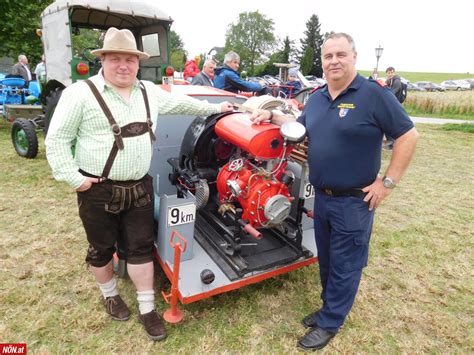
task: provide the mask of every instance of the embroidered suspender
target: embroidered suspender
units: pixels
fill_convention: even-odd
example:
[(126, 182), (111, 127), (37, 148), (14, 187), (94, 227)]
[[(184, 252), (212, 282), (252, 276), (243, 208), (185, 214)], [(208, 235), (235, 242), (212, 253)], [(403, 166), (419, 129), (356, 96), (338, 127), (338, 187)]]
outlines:
[(148, 98), (144, 84), (140, 81), (140, 87), (145, 103), (147, 118), (146, 122), (133, 122), (121, 127), (116, 122), (110, 110), (95, 85), (89, 79), (85, 80), (97, 100), (109, 123), (114, 137), (114, 142), (108, 158), (101, 176), (107, 179), (117, 154), (119, 150), (123, 150), (124, 148), (123, 138), (139, 136), (146, 133), (148, 131), (152, 145), (156, 138), (152, 129), (152, 123)]

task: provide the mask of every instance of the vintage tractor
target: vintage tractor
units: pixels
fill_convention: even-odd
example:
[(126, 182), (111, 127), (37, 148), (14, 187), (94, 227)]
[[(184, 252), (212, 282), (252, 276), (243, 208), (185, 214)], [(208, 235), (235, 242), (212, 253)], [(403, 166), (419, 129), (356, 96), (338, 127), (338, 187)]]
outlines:
[(150, 54), (150, 59), (140, 61), (139, 78), (159, 83), (164, 79), (165, 69), (169, 64), (170, 53), (168, 44), (172, 19), (164, 13), (152, 1), (124, 1), (58, 0), (46, 8), (41, 14), (42, 28), (40, 32), (44, 50), (46, 69), (46, 79), (41, 91), (41, 110), (38, 106), (34, 117), (25, 117), (23, 109), (17, 107), (15, 113), (11, 112), (9, 116), (13, 122), (12, 139), (15, 148), (18, 154), (26, 158), (35, 158), (38, 151), (38, 140), (36, 135), (38, 131), (43, 131), (46, 135), (53, 114), (63, 89), (79, 80), (84, 80), (97, 73), (100, 68), (100, 63), (98, 59), (90, 55), (90, 51), (86, 49), (81, 53), (75, 54), (72, 38), (80, 33), (83, 29), (104, 32), (110, 27), (125, 28), (130, 30), (134, 33), (137, 44), (137, 48)]
[(11, 77), (8, 76), (0, 78), (0, 103), (2, 115), (8, 120), (13, 122), (12, 131), (13, 144), (16, 150), (21, 156), (30, 157), (36, 156), (38, 149), (38, 143), (36, 133), (36, 128), (41, 120), (41, 107), (39, 104), (39, 99), (41, 91), (41, 87), (37, 81), (30, 81), (28, 84), (22, 77)]

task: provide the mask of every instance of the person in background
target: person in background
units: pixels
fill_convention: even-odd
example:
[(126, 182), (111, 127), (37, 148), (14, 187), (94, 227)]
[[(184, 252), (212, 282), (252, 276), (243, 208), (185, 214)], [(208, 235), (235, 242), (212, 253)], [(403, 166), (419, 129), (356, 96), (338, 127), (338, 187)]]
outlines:
[[(152, 145), (155, 140), (154, 129), (159, 115), (180, 114), (203, 116), (233, 110), (231, 103), (210, 104), (184, 95), (168, 93), (152, 82), (137, 80), (140, 59), (149, 59), (149, 54), (137, 50), (135, 38), (130, 30), (111, 27), (106, 32), (103, 48), (92, 51), (92, 54), (101, 58), (102, 67), (98, 74), (85, 81), (78, 81), (64, 90), (53, 115), (45, 143), (47, 159), (57, 180), (67, 182), (77, 193), (78, 208), (88, 242), (86, 261), (101, 291), (106, 311), (113, 320), (126, 321), (130, 316), (130, 310), (119, 294), (113, 271), (113, 256), (118, 241), (122, 241), (127, 257), (127, 273), (137, 289), (138, 319), (144, 325), (146, 333), (153, 340), (162, 340), (167, 336), (163, 321), (155, 309), (153, 250), (155, 237), (154, 226), (154, 200), (153, 179), (148, 173), (151, 163)], [(70, 150), (75, 141), (75, 154)]]
[(41, 60), (37, 65), (34, 72), (36, 76), (36, 80), (38, 80), (38, 81), (46, 75), (45, 59), (44, 54), (41, 56)]
[[(390, 89), (397, 99), (398, 99), (401, 91), (402, 91), (402, 86), (401, 79), (397, 74), (396, 76), (394, 67), (388, 67), (386, 70), (386, 74), (387, 78), (385, 82), (385, 85), (390, 88)], [(394, 138), (390, 136), (386, 136), (386, 140), (383, 145), (384, 148), (388, 150), (393, 150)]]
[(191, 82), (194, 77), (200, 73), (199, 67), (200, 59), (200, 55), (196, 55), (193, 59), (186, 62), (185, 65), (183, 75), (185, 80), (189, 82)]
[(202, 71), (194, 77), (192, 81), (192, 85), (210, 86), (214, 86), (214, 84), (213, 80), (215, 75), (215, 71), (216, 65), (215, 61), (211, 59), (208, 59), (204, 62)]
[(257, 94), (262, 95), (272, 92), (265, 85), (264, 81), (254, 82), (246, 81), (240, 78), (238, 71), (240, 64), (240, 56), (232, 51), (226, 54), (224, 58), (224, 66), (215, 69), (216, 76), (214, 80), (214, 87), (224, 90), (236, 93), (240, 91), (251, 92), (257, 92)]
[[(309, 98), (298, 121), (305, 126), (309, 142), (308, 155), (309, 179), (316, 191), (314, 207), (315, 214), (314, 223), (315, 238), (318, 252), (322, 305), (320, 309), (306, 316), (302, 321), (303, 326), (310, 329), (298, 342), (297, 346), (306, 350), (316, 350), (325, 347), (341, 328), (353, 305), (361, 279), (363, 267), (367, 266), (369, 247), (375, 211), (400, 182), (413, 156), (418, 138), (416, 129), (402, 106), (387, 88), (374, 81), (368, 80), (358, 74), (355, 67), (357, 56), (354, 41), (347, 33), (332, 33), (323, 41), (321, 58), (323, 70), (326, 76), (327, 84), (314, 92)], [(257, 124), (268, 120), (279, 125), (296, 118), (292, 116), (284, 116), (275, 111), (256, 110), (249, 118)], [(381, 145), (384, 133), (394, 137), (395, 143), (391, 160), (382, 177), (379, 173), (381, 166)]]
[(17, 63), (11, 68), (10, 72), (10, 76), (21, 76), (26, 82), (28, 85), (28, 82), (32, 80), (32, 76), (31, 72), (26, 55), (22, 54), (18, 56), (18, 63)]
[(301, 83), (298, 78), (297, 71), (299, 71), (295, 68), (290, 68), (288, 71), (288, 80), (285, 84), (285, 86), (284, 91), (288, 98), (293, 98), (296, 93), (300, 91), (302, 87)]

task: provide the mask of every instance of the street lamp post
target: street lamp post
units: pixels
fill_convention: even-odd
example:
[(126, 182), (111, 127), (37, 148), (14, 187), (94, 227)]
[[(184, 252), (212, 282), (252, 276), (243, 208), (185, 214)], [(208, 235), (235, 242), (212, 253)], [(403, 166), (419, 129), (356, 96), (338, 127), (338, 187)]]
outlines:
[(383, 50), (383, 48), (379, 45), (375, 50), (376, 60), (377, 58), (376, 66), (374, 71), (374, 75), (376, 79), (378, 75), (378, 68), (379, 60), (382, 54)]

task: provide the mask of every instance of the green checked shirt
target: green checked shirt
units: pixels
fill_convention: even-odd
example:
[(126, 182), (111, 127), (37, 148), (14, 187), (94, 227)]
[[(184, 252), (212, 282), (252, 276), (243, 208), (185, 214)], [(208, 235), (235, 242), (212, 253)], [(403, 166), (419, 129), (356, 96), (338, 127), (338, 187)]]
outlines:
[[(83, 82), (77, 82), (64, 90), (53, 115), (45, 142), (47, 159), (52, 169), (53, 175), (57, 180), (66, 182), (75, 189), (81, 186), (85, 181), (84, 176), (77, 171), (80, 169), (94, 175), (101, 176), (103, 170), (114, 141), (114, 137), (108, 121), (89, 87)], [(109, 175), (109, 179), (121, 181), (141, 179), (148, 171), (151, 163), (152, 149), (149, 132), (140, 136), (124, 138), (124, 149), (118, 152)], [(206, 116), (220, 112), (220, 105), (207, 103), (187, 96), (168, 93), (151, 82), (143, 81), (149, 100), (153, 129), (157, 126), (158, 114), (181, 114)], [(146, 122), (146, 110), (143, 97), (137, 80), (132, 90), (129, 104), (113, 88), (106, 84), (101, 72), (89, 79), (94, 83), (104, 99), (118, 125), (123, 126), (132, 122)], [(76, 140), (75, 157), (70, 149)]]

